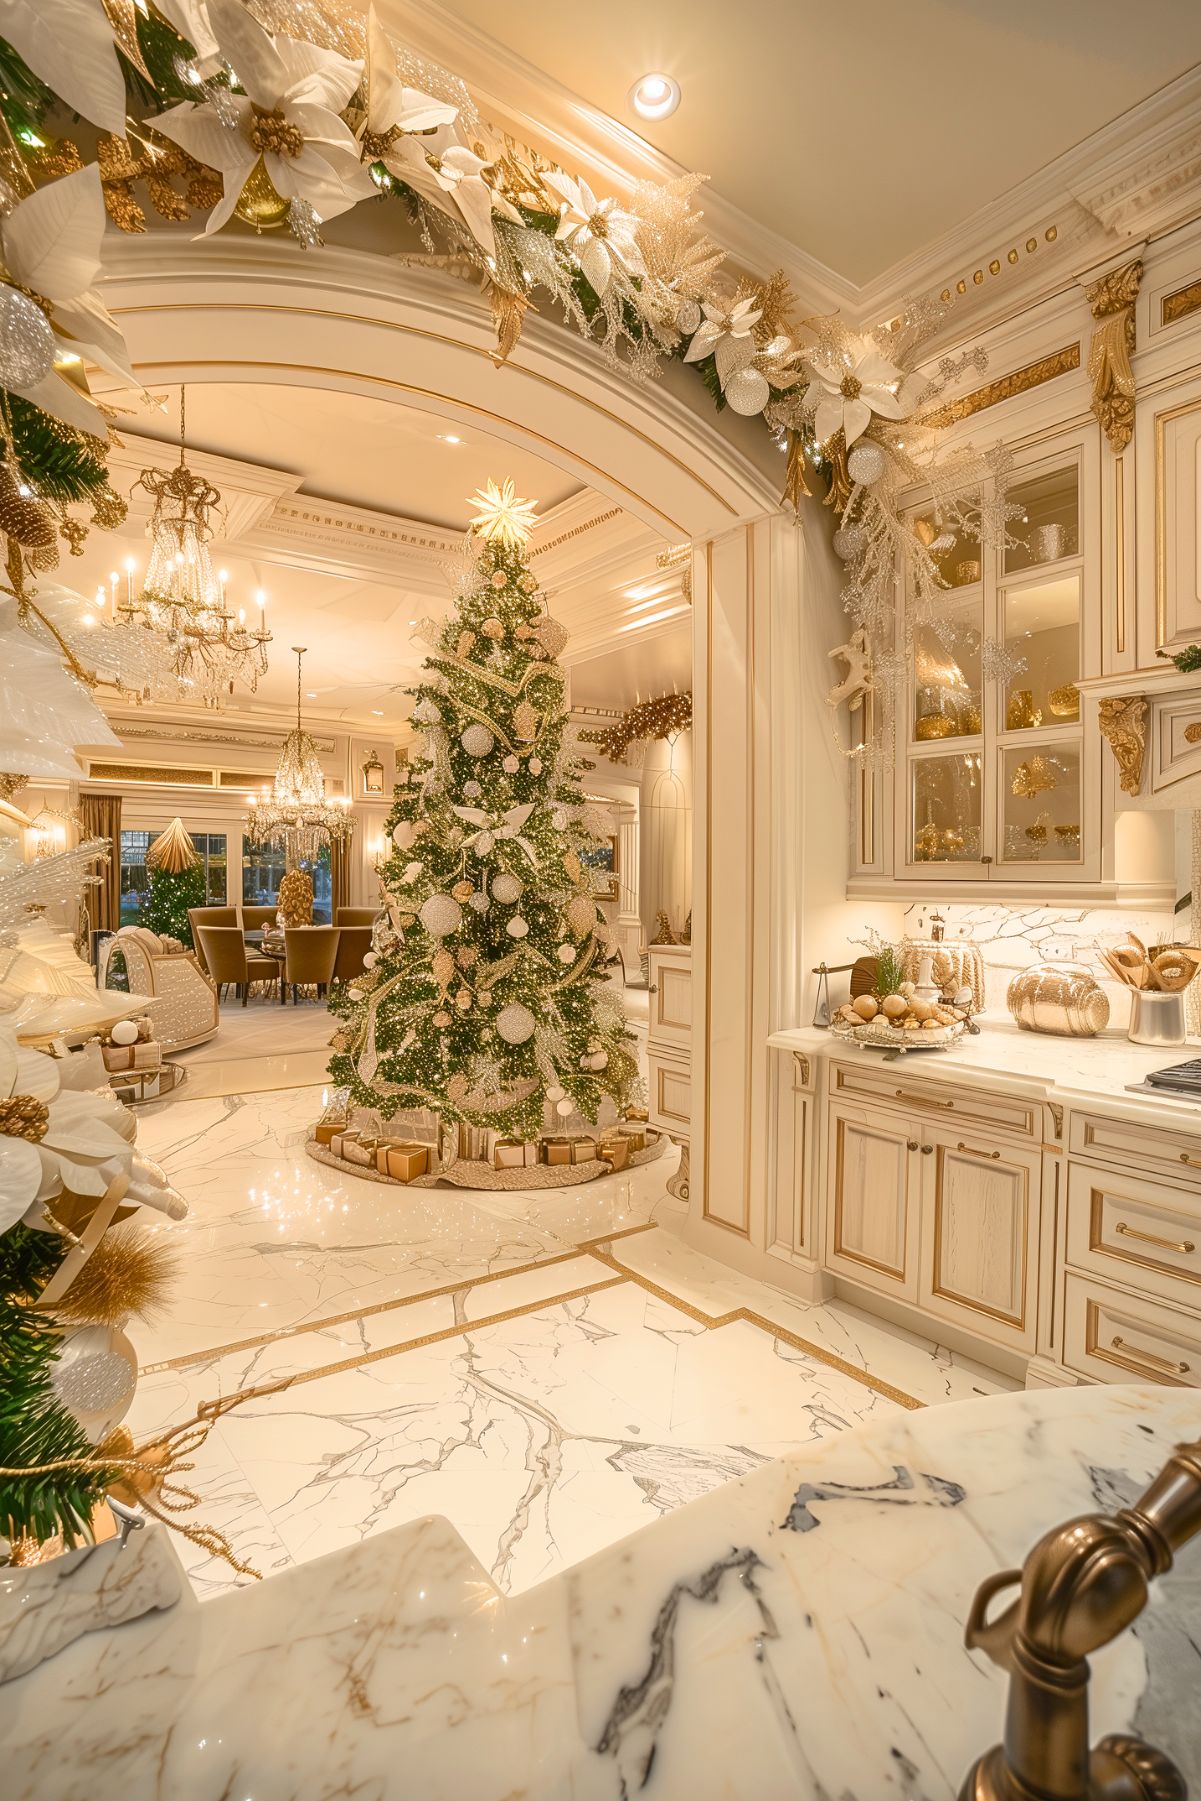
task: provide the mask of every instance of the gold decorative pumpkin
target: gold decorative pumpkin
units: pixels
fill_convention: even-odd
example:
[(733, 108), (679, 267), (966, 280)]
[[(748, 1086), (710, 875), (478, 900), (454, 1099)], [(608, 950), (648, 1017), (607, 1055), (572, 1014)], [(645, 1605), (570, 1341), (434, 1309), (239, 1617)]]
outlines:
[(1018, 973), (1010, 983), (1007, 993), (1009, 1010), (1020, 1028), (1051, 1035), (1074, 1036), (1092, 1036), (1104, 1029), (1109, 1019), (1109, 1001), (1091, 973), (1081, 965), (1057, 963), (1035, 965)]

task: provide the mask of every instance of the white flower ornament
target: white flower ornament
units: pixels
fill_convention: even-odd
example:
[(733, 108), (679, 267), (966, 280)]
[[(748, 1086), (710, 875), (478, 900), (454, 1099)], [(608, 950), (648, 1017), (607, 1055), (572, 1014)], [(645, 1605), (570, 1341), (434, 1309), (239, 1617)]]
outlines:
[(840, 429), (848, 450), (868, 427), (874, 414), (894, 421), (906, 416), (910, 407), (904, 395), (905, 378), (902, 371), (884, 357), (869, 339), (840, 356), (836, 353), (808, 356), (808, 365), (815, 379), (809, 397), (814, 401), (814, 432), (819, 445), (827, 445)]
[(570, 247), (585, 277), (598, 295), (603, 295), (612, 281), (615, 266), (622, 268), (627, 274), (642, 277), (646, 273), (644, 260), (637, 242), (638, 218), (618, 207), (613, 199), (598, 200), (585, 180), (577, 181), (560, 171), (549, 171), (543, 178), (546, 185), (559, 195), (561, 203), (556, 239)]
[(75, 1194), (100, 1197), (118, 1175), (132, 1172), (133, 1149), (110, 1123), (112, 1095), (62, 1091), (53, 1059), (19, 1046), (11, 1030), (0, 1035), (0, 1232), (24, 1218), (34, 1225), (44, 1224), (41, 1203), (51, 1201), (66, 1188)]
[(762, 317), (762, 308), (749, 296), (730, 305), (716, 302), (703, 302), (703, 320), (693, 335), (683, 360), (698, 363), (712, 354), (723, 394), (734, 411), (747, 417), (760, 413), (770, 398), (772, 388), (791, 387), (800, 377), (795, 365), (799, 353), (786, 335), (779, 334), (762, 346), (753, 334)]
[(221, 171), (225, 196), (208, 217), (205, 236), (227, 223), (259, 161), (281, 197), (310, 205), (318, 222), (338, 215), (377, 190), (360, 161), (359, 145), (339, 115), (359, 86), (363, 65), (315, 45), (264, 31), (236, 0), (209, 0), (209, 18), (241, 92), (224, 94), (220, 114), (212, 103), (183, 103), (147, 121), (198, 160)]

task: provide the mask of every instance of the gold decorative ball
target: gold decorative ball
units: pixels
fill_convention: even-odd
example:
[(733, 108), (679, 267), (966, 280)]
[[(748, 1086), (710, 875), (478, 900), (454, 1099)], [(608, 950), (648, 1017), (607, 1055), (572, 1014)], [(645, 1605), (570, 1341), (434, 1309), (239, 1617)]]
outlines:
[(255, 164), (243, 188), (234, 210), (237, 216), (259, 231), (278, 228), (286, 221), (289, 203), (276, 189), (261, 158)]
[(504, 589), (507, 585), (507, 578), (503, 571), (495, 570), (491, 577), (491, 585), (494, 589), (499, 590)]
[(504, 635), (504, 624), (497, 618), (491, 617), (483, 622), (481, 629), (483, 635), (492, 640), (500, 640)]
[(958, 735), (959, 728), (952, 717), (940, 714), (929, 714), (918, 718), (915, 727), (915, 737), (921, 741), (945, 738)]
[(1072, 683), (1067, 683), (1052, 690), (1047, 698), (1051, 713), (1059, 718), (1074, 719), (1079, 718), (1080, 706), (1080, 696), (1078, 688)]

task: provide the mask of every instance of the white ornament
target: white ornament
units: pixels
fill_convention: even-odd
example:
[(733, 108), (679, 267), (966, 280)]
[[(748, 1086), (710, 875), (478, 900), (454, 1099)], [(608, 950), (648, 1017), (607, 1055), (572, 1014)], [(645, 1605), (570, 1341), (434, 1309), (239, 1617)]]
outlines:
[(412, 718), (422, 724), (435, 724), (440, 723), (442, 716), (440, 709), (431, 697), (424, 697), (413, 707)]
[(492, 897), (501, 904), (513, 904), (519, 899), (523, 891), (523, 885), (517, 877), (509, 872), (503, 870), (493, 878), (491, 886)]
[(536, 1028), (536, 1020), (534, 1014), (526, 1007), (519, 1003), (511, 1003), (502, 1009), (497, 1016), (495, 1024), (497, 1033), (507, 1043), (517, 1045), (527, 1042), (532, 1036)]
[(701, 323), (702, 316), (699, 304), (693, 299), (686, 297), (679, 301), (676, 317), (676, 326), (681, 333), (690, 337), (696, 332)]
[(535, 776), (540, 775), (543, 767), (541, 759), (536, 756), (532, 756), (528, 761), (527, 767), (530, 773)]
[(881, 446), (861, 439), (850, 451), (847, 461), (848, 472), (853, 482), (869, 487), (880, 479), (885, 469), (885, 456)]
[(415, 821), (399, 820), (393, 829), (392, 838), (395, 847), (402, 852), (411, 849), (416, 837)]
[(11, 390), (34, 386), (48, 375), (53, 367), (55, 344), (52, 328), (43, 310), (14, 286), (0, 287), (0, 385)]
[(509, 754), (503, 760), (502, 767), (505, 772), (509, 774), (516, 774), (520, 766), (519, 760), (515, 755)]
[(468, 904), (472, 909), (481, 914), (485, 913), (489, 907), (489, 898), (485, 893), (478, 891), (470, 896)]
[(463, 785), (463, 792), (469, 798), (476, 798), (480, 796), (482, 792), (481, 784), (477, 781), (472, 779), (467, 781)]
[(113, 1043), (120, 1046), (128, 1046), (138, 1041), (139, 1035), (139, 1029), (137, 1023), (132, 1020), (122, 1020), (115, 1023), (110, 1034)]
[(408, 864), (399, 879), (399, 886), (407, 886), (414, 882), (421, 873), (424, 866), (421, 861), (415, 860)]
[(378, 960), (378, 954), (375, 950), (370, 950), (363, 955), (363, 967), (366, 969), (374, 968)]
[(565, 942), (558, 946), (557, 953), (558, 959), (567, 966), (576, 960), (575, 948), (572, 944)]
[(609, 1059), (607, 1053), (602, 1050), (592, 1055), (588, 1060), (588, 1067), (595, 1071), (600, 1071), (607, 1067)]
[(132, 1401), (137, 1378), (137, 1357), (131, 1342), (121, 1330), (95, 1324), (74, 1329), (63, 1336), (61, 1353), (52, 1368), (52, 1382), (58, 1402), (72, 1413), (91, 1442), (96, 1443), (124, 1417)]
[(566, 829), (568, 822), (566, 813), (561, 810), (556, 810), (552, 816), (552, 825), (556, 831), (562, 831)]
[(438, 938), (447, 936), (457, 930), (462, 920), (462, 908), (449, 894), (438, 893), (429, 896), (420, 909), (419, 916), (422, 925), (430, 936)]
[(474, 848), (479, 856), (485, 857), (491, 853), (495, 846), (495, 835), (488, 831), (482, 831), (475, 837)]
[(564, 1098), (565, 1092), (561, 1086), (557, 1085), (549, 1085), (545, 1091), (545, 1095), (548, 1102), (555, 1103), (560, 1101)]
[(556, 1111), (559, 1116), (565, 1118), (570, 1116), (574, 1110), (574, 1102), (569, 1098), (565, 1098), (557, 1102), (556, 1107)]
[(770, 386), (765, 375), (755, 367), (747, 367), (737, 371), (730, 376), (723, 389), (724, 398), (735, 413), (749, 417), (759, 414), (772, 396)]
[(460, 744), (467, 754), (477, 759), (485, 757), (492, 751), (495, 741), (492, 733), (482, 725), (474, 722), (465, 728), (460, 737)]
[(844, 561), (851, 561), (862, 552), (865, 541), (865, 534), (862, 528), (856, 524), (846, 527), (841, 527), (833, 533), (832, 544), (836, 554)]
[(527, 921), (519, 915), (515, 915), (507, 921), (506, 930), (509, 935), (517, 940), (523, 938), (528, 934), (529, 928)]

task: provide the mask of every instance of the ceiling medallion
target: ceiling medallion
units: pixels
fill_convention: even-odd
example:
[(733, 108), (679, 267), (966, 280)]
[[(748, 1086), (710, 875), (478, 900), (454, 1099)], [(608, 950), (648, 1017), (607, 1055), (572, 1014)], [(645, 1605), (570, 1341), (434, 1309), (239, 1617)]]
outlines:
[(249, 795), (250, 812), (246, 822), (248, 838), (253, 842), (277, 844), (285, 850), (288, 867), (315, 860), (324, 845), (349, 841), (354, 828), (348, 795), (332, 801), (326, 799), (324, 777), (314, 741), (301, 724), (301, 676), (304, 647), (292, 647), (297, 657), (297, 724), (285, 739), (272, 786), (262, 790), (261, 796)]
[(247, 626), (245, 608), (235, 613), (226, 606), (225, 574), (214, 572), (208, 546), (214, 534), (209, 515), (221, 504), (220, 491), (186, 466), (186, 389), (180, 388), (180, 461), (174, 470), (144, 469), (133, 486), (143, 488), (155, 502), (148, 532), (153, 545), (141, 591), (135, 597), (131, 575), (124, 600), (116, 603), (116, 617), (127, 623), (139, 623), (166, 639), (165, 663), (183, 698), (197, 698), (215, 708), (240, 680), (253, 692), (267, 668), (266, 646), (272, 641), (266, 626), (263, 596), (258, 597), (258, 624)]

